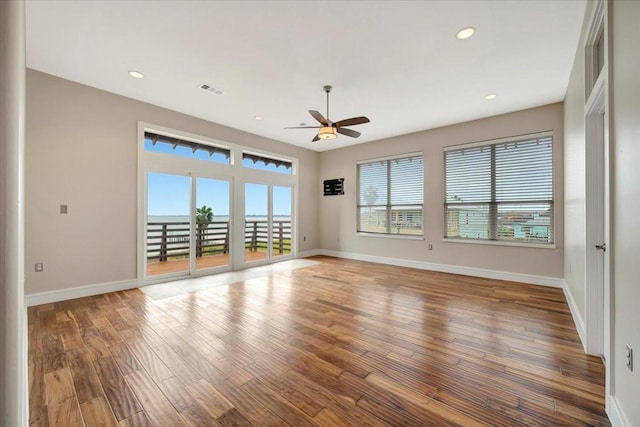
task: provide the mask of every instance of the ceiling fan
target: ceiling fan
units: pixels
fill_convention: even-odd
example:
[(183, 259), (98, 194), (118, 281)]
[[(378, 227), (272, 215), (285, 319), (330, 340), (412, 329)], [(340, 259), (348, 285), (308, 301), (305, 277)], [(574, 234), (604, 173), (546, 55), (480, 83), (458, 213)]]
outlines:
[(312, 139), (312, 143), (319, 140), (329, 140), (337, 138), (337, 133), (355, 138), (359, 137), (361, 133), (344, 127), (348, 126), (352, 126), (371, 122), (368, 118), (363, 116), (346, 119), (335, 122), (330, 121), (329, 116), (329, 94), (333, 87), (329, 85), (325, 85), (322, 89), (326, 92), (327, 102), (327, 114), (326, 119), (320, 112), (313, 110), (309, 110), (309, 113), (319, 122), (321, 126), (309, 126), (285, 127), (285, 129), (301, 129), (312, 128), (319, 129), (318, 134)]

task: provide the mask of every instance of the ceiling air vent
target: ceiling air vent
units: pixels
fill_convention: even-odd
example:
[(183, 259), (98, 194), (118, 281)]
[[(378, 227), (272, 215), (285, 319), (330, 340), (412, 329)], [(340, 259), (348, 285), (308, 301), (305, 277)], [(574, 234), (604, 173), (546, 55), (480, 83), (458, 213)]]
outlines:
[(213, 93), (217, 95), (222, 95), (223, 93), (223, 91), (219, 89), (217, 89), (205, 83), (204, 83), (200, 85), (200, 88), (209, 92)]

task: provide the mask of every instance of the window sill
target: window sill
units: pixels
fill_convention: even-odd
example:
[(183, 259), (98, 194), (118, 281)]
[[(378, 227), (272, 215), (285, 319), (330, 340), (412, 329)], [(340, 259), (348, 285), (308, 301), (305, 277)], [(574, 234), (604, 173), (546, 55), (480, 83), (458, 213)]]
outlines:
[(489, 240), (459, 239), (455, 238), (444, 238), (441, 240), (445, 243), (451, 243), (474, 244), (485, 245), (502, 246), (521, 247), (543, 249), (556, 249), (555, 243), (549, 244), (540, 244), (520, 242), (497, 241)]
[(356, 232), (356, 236), (367, 237), (373, 237), (386, 238), (406, 240), (425, 240), (424, 236), (422, 235), (395, 234), (372, 233), (362, 232)]

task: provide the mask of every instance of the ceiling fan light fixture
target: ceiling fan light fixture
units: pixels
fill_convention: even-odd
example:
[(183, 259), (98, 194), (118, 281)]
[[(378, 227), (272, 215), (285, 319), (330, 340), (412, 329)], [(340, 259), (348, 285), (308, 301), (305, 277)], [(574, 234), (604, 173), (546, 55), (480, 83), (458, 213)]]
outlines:
[(319, 129), (318, 136), (319, 139), (326, 140), (337, 139), (336, 130), (333, 126), (324, 126)]

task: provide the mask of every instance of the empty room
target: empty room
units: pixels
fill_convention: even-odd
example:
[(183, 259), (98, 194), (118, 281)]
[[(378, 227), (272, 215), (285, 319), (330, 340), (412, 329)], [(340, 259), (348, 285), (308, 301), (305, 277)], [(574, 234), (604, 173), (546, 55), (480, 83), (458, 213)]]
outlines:
[(0, 299), (0, 426), (639, 426), (640, 276), (640, 167), (639, 1), (627, 0), (277, 1), (10, 1), (0, 2), (0, 163), (0, 252), (2, 260)]

